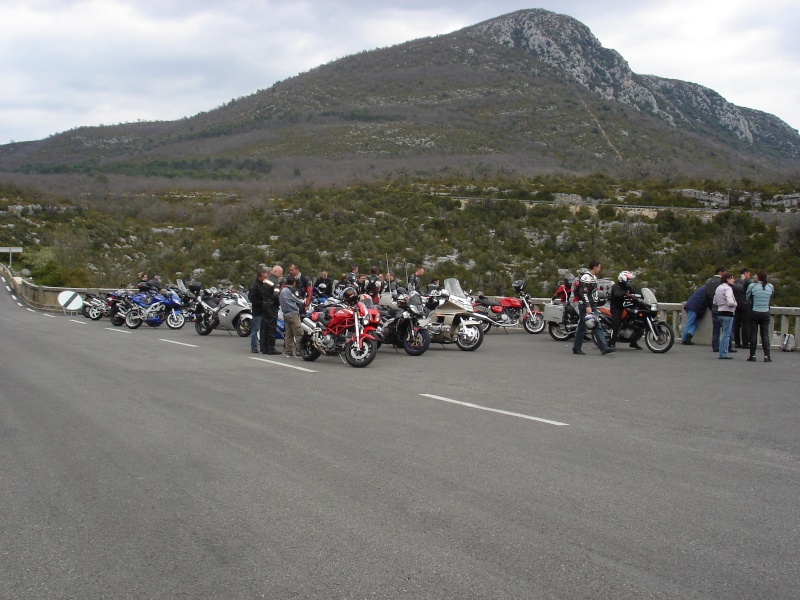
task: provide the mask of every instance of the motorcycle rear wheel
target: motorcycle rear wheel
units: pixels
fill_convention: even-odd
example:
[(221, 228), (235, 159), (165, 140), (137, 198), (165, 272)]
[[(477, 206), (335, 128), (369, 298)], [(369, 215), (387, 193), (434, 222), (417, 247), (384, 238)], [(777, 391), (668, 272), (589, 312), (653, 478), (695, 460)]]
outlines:
[(366, 367), (374, 360), (377, 355), (377, 344), (375, 340), (366, 338), (362, 342), (360, 349), (355, 341), (351, 341), (346, 344), (343, 351), (345, 359), (352, 367), (359, 368)]
[(548, 332), (553, 339), (557, 341), (565, 341), (573, 337), (574, 333), (568, 332), (562, 324), (554, 322), (550, 322), (548, 326)]
[(320, 352), (314, 347), (311, 341), (311, 335), (305, 334), (300, 338), (299, 349), (301, 357), (304, 361), (314, 361), (320, 356)]
[(484, 339), (484, 332), (480, 326), (474, 325), (462, 325), (457, 332), (455, 341), (458, 348), (464, 351), (473, 351), (480, 347)]
[(166, 320), (167, 327), (174, 330), (181, 329), (185, 324), (185, 318), (183, 314), (178, 311), (172, 311), (167, 315)]
[(121, 326), (126, 323), (125, 322), (125, 318), (122, 314), (117, 313), (110, 317), (110, 322), (113, 326), (117, 327)]
[(523, 321), (523, 326), (526, 332), (530, 334), (537, 334), (542, 332), (545, 328), (545, 322), (541, 313), (528, 313)]
[(662, 321), (654, 324), (654, 327), (658, 335), (657, 339), (649, 330), (645, 337), (645, 344), (651, 352), (658, 353), (665, 353), (670, 350), (674, 343), (675, 338), (674, 329), (667, 323)]
[(136, 329), (141, 326), (143, 321), (141, 317), (138, 313), (138, 311), (133, 310), (129, 310), (125, 317), (125, 324), (128, 328), (132, 329)]
[(430, 336), (428, 330), (420, 327), (418, 330), (411, 329), (403, 341), (403, 347), (407, 354), (414, 356), (419, 356), (425, 353), (430, 344)]

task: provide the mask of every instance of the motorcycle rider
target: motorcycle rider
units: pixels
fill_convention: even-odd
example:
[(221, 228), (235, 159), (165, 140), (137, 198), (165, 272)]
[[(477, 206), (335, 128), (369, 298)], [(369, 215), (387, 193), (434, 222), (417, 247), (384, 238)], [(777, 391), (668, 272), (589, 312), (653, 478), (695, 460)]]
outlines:
[[(252, 353), (259, 353), (259, 349), (258, 336), (261, 331), (263, 320), (263, 303), (264, 281), (269, 274), (269, 270), (265, 268), (259, 268), (256, 274), (256, 278), (250, 286), (248, 290), (248, 298), (251, 303), (253, 319), (251, 325), (250, 345)], [(264, 344), (265, 339), (262, 335), (262, 351), (265, 349)]]
[[(573, 355), (585, 355), (581, 348), (587, 326), (586, 321), (587, 315), (592, 315), (597, 307), (594, 293), (597, 289), (597, 276), (601, 270), (601, 264), (597, 259), (590, 260), (588, 271), (582, 274), (578, 282), (577, 295), (579, 306), (579, 318), (573, 346)], [(594, 342), (604, 355), (614, 352), (614, 348), (608, 347), (601, 326), (595, 322), (595, 326), (591, 329)]]
[(261, 353), (271, 355), (279, 355), (282, 353), (275, 349), (275, 345), (278, 315), (279, 311), (279, 296), (281, 284), (280, 279), (283, 274), (283, 268), (279, 265), (275, 265), (264, 281), (264, 286), (262, 294), (262, 311), (263, 317), (261, 329)]
[(423, 267), (419, 266), (414, 273), (413, 273), (408, 277), (407, 286), (406, 286), (409, 293), (413, 291), (417, 291), (422, 293), (423, 289), (422, 276), (425, 272)]
[[(612, 334), (608, 346), (614, 349), (618, 336), (622, 321), (621, 316), (625, 299), (629, 297), (632, 293), (638, 293), (630, 282), (634, 277), (634, 273), (627, 271), (621, 271), (618, 276), (618, 281), (612, 286), (609, 300), (612, 319)], [(641, 334), (630, 340), (630, 347), (637, 350), (643, 349), (637, 342)]]
[[(320, 294), (327, 297), (331, 297), (333, 294), (334, 283), (332, 279), (328, 276), (328, 272), (326, 270), (322, 270), (319, 276), (314, 283), (314, 288), (320, 291)], [(323, 290), (320, 286), (324, 286), (324, 292)]]

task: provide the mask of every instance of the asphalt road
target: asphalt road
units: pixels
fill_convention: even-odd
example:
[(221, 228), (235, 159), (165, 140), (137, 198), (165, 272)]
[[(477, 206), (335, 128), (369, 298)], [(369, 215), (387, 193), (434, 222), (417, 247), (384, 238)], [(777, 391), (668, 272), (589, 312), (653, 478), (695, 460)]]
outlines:
[(664, 356), (625, 348), (606, 357), (586, 344), (587, 356), (572, 356), (569, 346), (542, 335), (492, 333), (475, 353), (434, 346), (420, 358), (383, 347), (373, 365), (357, 370), (330, 356), (312, 362), (250, 354), (248, 340), (218, 332), (200, 338), (189, 323), (183, 330), (113, 328), (107, 321), (31, 311), (16, 304), (3, 283), (0, 303), (0, 598), (459, 598), (720, 598), (797, 599), (800, 595), (800, 408), (798, 404), (800, 353), (773, 352), (774, 363), (717, 360), (708, 347), (675, 347)]

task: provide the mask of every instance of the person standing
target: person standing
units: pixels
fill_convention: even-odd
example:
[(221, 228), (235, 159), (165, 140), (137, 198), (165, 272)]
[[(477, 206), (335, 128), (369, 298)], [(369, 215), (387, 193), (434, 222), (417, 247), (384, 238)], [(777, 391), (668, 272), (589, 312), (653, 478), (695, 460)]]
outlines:
[(597, 308), (595, 297), (595, 293), (597, 289), (597, 276), (601, 270), (601, 265), (599, 261), (593, 259), (589, 264), (588, 271), (581, 275), (577, 291), (579, 314), (579, 319), (572, 350), (574, 355), (584, 355), (582, 348), (583, 340), (587, 326), (586, 319), (587, 315), (591, 315), (595, 320), (594, 325), (591, 330), (595, 343), (603, 355), (614, 353), (615, 349), (607, 346), (602, 328), (596, 320), (594, 313)]
[(319, 277), (315, 280), (314, 284), (314, 288), (318, 291), (320, 295), (327, 297), (331, 297), (333, 294), (333, 280), (328, 276), (328, 272), (326, 270), (322, 270)]
[(279, 265), (275, 265), (264, 280), (264, 285), (262, 309), (263, 317), (261, 329), (261, 353), (271, 355), (279, 355), (281, 352), (275, 349), (276, 333), (279, 308), (280, 279), (283, 274), (283, 268)]
[(721, 275), (728, 270), (722, 266), (718, 266), (715, 271), (715, 275), (707, 280), (705, 286), (705, 297), (706, 305), (711, 309), (712, 321), (712, 352), (719, 352), (720, 324), (717, 315), (716, 307), (714, 305), (714, 295), (717, 288), (722, 283)]
[(300, 272), (299, 268), (294, 264), (289, 265), (289, 274), (294, 277), (295, 282), (291, 285), (301, 291), (300, 297), (304, 300), (305, 307), (303, 312), (307, 312), (313, 296), (312, 291), (311, 280)]
[(729, 354), (734, 315), (737, 306), (732, 287), (734, 283), (734, 274), (725, 272), (721, 276), (721, 284), (716, 288), (713, 301), (713, 305), (716, 309), (717, 316), (720, 326), (720, 336), (718, 342), (719, 359), (732, 359)]
[(394, 273), (391, 271), (387, 271), (386, 278), (381, 284), (380, 291), (381, 293), (390, 292), (394, 292), (397, 288), (397, 284)]
[[(264, 282), (270, 272), (265, 268), (261, 268), (257, 271), (255, 279), (248, 289), (248, 298), (251, 304), (251, 309), (253, 317), (251, 324), (250, 345), (252, 353), (259, 353), (259, 343), (258, 338), (261, 331), (263, 320), (263, 304)], [(264, 342), (266, 342), (262, 336), (261, 350), (265, 349)]]
[(283, 314), (285, 326), (284, 333), (284, 353), (287, 358), (300, 357), (299, 346), (299, 338), (304, 334), (300, 322), (300, 311), (305, 305), (305, 300), (301, 296), (300, 288), (296, 286), (297, 281), (294, 275), (290, 274), (286, 279), (286, 284), (281, 290), (279, 294), (279, 304)]
[(707, 307), (705, 296), (705, 286), (701, 286), (693, 293), (684, 306), (687, 316), (686, 322), (683, 327), (681, 344), (686, 345), (694, 345), (692, 339), (697, 329), (699, 320), (703, 317)]
[(747, 361), (756, 362), (755, 356), (758, 344), (758, 333), (760, 328), (760, 335), (764, 357), (764, 362), (771, 362), (770, 349), (770, 302), (774, 292), (774, 286), (767, 282), (767, 273), (763, 269), (756, 272), (757, 282), (751, 282), (746, 291), (746, 298), (748, 302), (752, 300), (752, 309), (750, 315), (750, 338), (749, 345), (750, 355)]
[(734, 295), (737, 302), (737, 306), (734, 317), (733, 330), (733, 338), (735, 348), (749, 348), (749, 336), (750, 320), (749, 316), (750, 310), (746, 297), (746, 292), (751, 282), (750, 271), (748, 268), (742, 268), (740, 272), (740, 278), (736, 280), (733, 286)]
[(423, 289), (422, 275), (424, 275), (424, 268), (420, 265), (413, 274), (408, 277), (407, 286), (407, 290), (409, 293), (413, 291), (417, 291), (422, 293)]

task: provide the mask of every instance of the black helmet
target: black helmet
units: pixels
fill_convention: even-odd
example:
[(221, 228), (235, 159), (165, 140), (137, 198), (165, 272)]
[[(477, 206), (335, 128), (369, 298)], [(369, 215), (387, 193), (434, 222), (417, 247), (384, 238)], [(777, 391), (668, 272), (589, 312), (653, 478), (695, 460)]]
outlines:
[(352, 287), (348, 287), (343, 290), (342, 294), (342, 298), (345, 304), (350, 306), (354, 306), (358, 301), (358, 294), (356, 290)]
[(517, 280), (513, 282), (512, 281), (512, 286), (516, 292), (518, 292), (522, 290), (525, 282), (521, 280)]
[(594, 301), (598, 304), (605, 304), (607, 300), (607, 296), (604, 290), (600, 289), (596, 289), (593, 293), (593, 297)]

